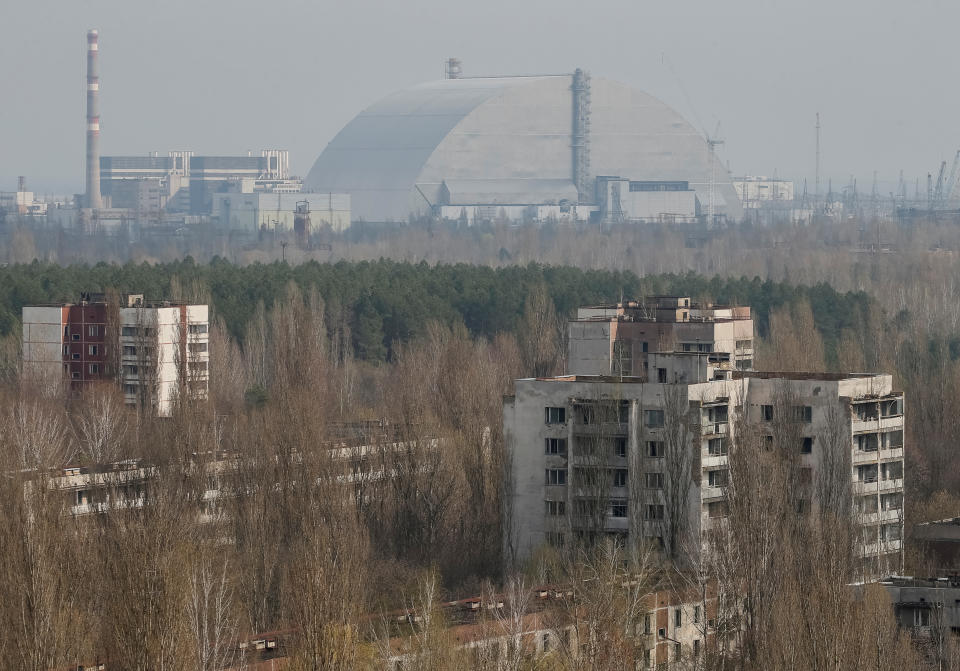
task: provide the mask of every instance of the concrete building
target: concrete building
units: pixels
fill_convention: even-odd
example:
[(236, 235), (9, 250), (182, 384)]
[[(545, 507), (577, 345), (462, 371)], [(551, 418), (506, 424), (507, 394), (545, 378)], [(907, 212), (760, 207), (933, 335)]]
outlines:
[(293, 193), (301, 190), (301, 181), (289, 175), (289, 151), (266, 149), (258, 155), (218, 156), (195, 155), (193, 151), (170, 151), (167, 156), (160, 156), (156, 153), (140, 156), (104, 156), (99, 159), (99, 184), (106, 206), (116, 209), (127, 209), (139, 212), (153, 212), (161, 210), (199, 215), (212, 213), (214, 194), (226, 191), (251, 193), (258, 192), (278, 192)]
[(319, 156), (304, 182), (306, 190), (351, 194), (354, 218), (370, 221), (406, 221), (408, 217), (436, 214), (437, 206), (458, 205), (462, 208), (520, 206), (592, 204), (595, 198), (595, 180), (598, 175), (619, 175), (637, 182), (685, 181), (704, 204), (713, 190), (717, 213), (739, 221), (743, 212), (727, 170), (714, 155), (703, 136), (670, 107), (646, 93), (626, 85), (579, 72), (547, 76), (455, 78), (421, 84), (393, 94), (370, 106), (346, 125)]
[(18, 179), (18, 189), (14, 192), (0, 192), (0, 217), (8, 214), (24, 216), (41, 216), (47, 214), (48, 203), (36, 200), (34, 193), (26, 190), (26, 184), (25, 177), (21, 176)]
[(881, 581), (889, 594), (898, 624), (905, 630), (910, 632), (916, 641), (927, 643), (920, 648), (931, 657), (941, 660), (950, 647), (955, 647), (960, 636), (960, 578), (955, 576), (948, 578), (920, 578), (893, 576)]
[(733, 179), (733, 185), (742, 204), (745, 209), (757, 209), (772, 203), (790, 203), (795, 200), (793, 181), (763, 176), (747, 176)]
[(701, 213), (701, 205), (696, 191), (685, 181), (635, 181), (620, 177), (601, 176), (596, 178), (596, 189), (597, 217), (603, 224), (644, 223), (693, 223), (699, 220)]
[(168, 302), (148, 303), (139, 295), (128, 295), (124, 306), (110, 306), (103, 295), (84, 295), (79, 303), (44, 306), (24, 306), (23, 311), (23, 372), (26, 379), (50, 388), (66, 383), (74, 393), (83, 390), (91, 383), (115, 380), (122, 384), (125, 400), (130, 405), (153, 406), (159, 416), (169, 416), (177, 394), (184, 389), (192, 398), (205, 398), (208, 390), (208, 307), (204, 305), (188, 305)]
[[(516, 380), (515, 395), (504, 401), (504, 430), (511, 471), (511, 512), (508, 552), (525, 558), (544, 542), (558, 547), (612, 533), (631, 543), (649, 543), (674, 553), (704, 547), (707, 530), (726, 515), (726, 489), (730, 475), (727, 453), (740, 419), (762, 433), (774, 433), (775, 421), (789, 421), (796, 438), (798, 506), (818, 505), (817, 483), (832, 473), (848, 473), (836, 487), (847, 487), (862, 533), (858, 548), (865, 570), (873, 574), (896, 571), (900, 565), (903, 515), (903, 395), (893, 390), (890, 375), (771, 373), (736, 370), (726, 353), (648, 353), (649, 378), (581, 375)], [(847, 436), (837, 446), (836, 435)]]
[(745, 370), (753, 368), (753, 322), (749, 306), (700, 305), (692, 302), (690, 297), (664, 296), (651, 296), (632, 301), (579, 308), (577, 319), (568, 323), (568, 373), (575, 375), (621, 375), (646, 377), (647, 353), (669, 351), (729, 354), (735, 368)]
[(349, 227), (351, 222), (350, 195), (339, 194), (263, 192), (245, 193), (214, 193), (212, 214), (219, 227), (230, 230), (255, 234), (261, 231), (296, 231), (298, 219), (298, 206), (302, 211), (304, 203), (309, 216), (310, 228), (315, 231), (324, 226), (329, 226), (335, 231), (339, 232)]

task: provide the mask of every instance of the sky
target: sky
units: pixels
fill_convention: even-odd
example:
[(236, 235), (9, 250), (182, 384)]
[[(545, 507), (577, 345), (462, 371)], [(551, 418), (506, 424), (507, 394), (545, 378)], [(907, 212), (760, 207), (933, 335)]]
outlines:
[(713, 134), (718, 124), (724, 144), (718, 152), (735, 174), (774, 175), (813, 185), (815, 166), (815, 114), (821, 113), (821, 176), (839, 188), (855, 176), (862, 191), (869, 191), (875, 170), (884, 192), (894, 189), (901, 169), (910, 185), (951, 160), (960, 145), (960, 91), (954, 31), (960, 23), (960, 3), (931, 0), (807, 0), (798, 3), (775, 0), (580, 0), (487, 0), (470, 2), (429, 0), (167, 0), (158, 3), (139, 0), (6, 0), (0, 9), (4, 37), (0, 47), (0, 190), (15, 190), (16, 175), (26, 175), (31, 191), (69, 193), (82, 191), (84, 154), (85, 34), (90, 27), (100, 29), (101, 81), (101, 152), (106, 155), (189, 149), (201, 154), (238, 154), (269, 147), (290, 149), (293, 171), (304, 176), (327, 143), (357, 112), (395, 90), (441, 77), (445, 57), (460, 57), (465, 75), (561, 73), (582, 67), (594, 76), (618, 80), (651, 93), (679, 111), (699, 130)]

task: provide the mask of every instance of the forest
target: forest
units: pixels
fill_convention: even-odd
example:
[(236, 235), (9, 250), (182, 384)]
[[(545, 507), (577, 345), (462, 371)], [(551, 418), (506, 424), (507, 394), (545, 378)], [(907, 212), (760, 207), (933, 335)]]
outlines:
[[(709, 584), (718, 584), (716, 631), (700, 655), (677, 669), (919, 669), (934, 656), (942, 668), (960, 668), (957, 650), (918, 651), (897, 628), (884, 593), (848, 589), (853, 572), (851, 529), (829, 515), (802, 521), (768, 483), (790, 475), (765, 458), (747, 427), (733, 467), (754, 495), (732, 500), (730, 534), (715, 539), (716, 561), (683, 572), (650, 554), (613, 547), (545, 551), (526, 565), (509, 565), (504, 554), (505, 458), (501, 405), (516, 379), (543, 370), (564, 372), (566, 323), (578, 306), (652, 294), (688, 295), (697, 300), (752, 306), (758, 337), (756, 367), (771, 371), (889, 371), (907, 399), (907, 573), (927, 570), (909, 535), (913, 524), (958, 514), (960, 477), (952, 452), (960, 429), (960, 333), (925, 308), (936, 302), (895, 301), (865, 290), (725, 274), (650, 274), (537, 263), (489, 266), (382, 260), (236, 264), (219, 257), (203, 263), (182, 261), (62, 266), (40, 261), (0, 267), (0, 443), (9, 459), (0, 493), (0, 654), (8, 667), (38, 671), (109, 659), (111, 669), (243, 669), (236, 641), (268, 632), (286, 632), (283, 654), (292, 669), (386, 668), (386, 660), (403, 652), (411, 669), (623, 669), (640, 663), (631, 637), (622, 636), (644, 614), (639, 593), (663, 585), (705, 594)], [(211, 305), (209, 399), (178, 403), (171, 419), (125, 408), (118, 392), (105, 388), (80, 398), (34, 389), (18, 375), (21, 306), (77, 299), (81, 291), (128, 292)], [(544, 584), (570, 585), (577, 600), (557, 627), (579, 626), (590, 643), (586, 657), (560, 643), (553, 654), (534, 658), (466, 655), (448, 634), (442, 602), (479, 595), (522, 594)], [(87, 467), (121, 462), (150, 481), (150, 503), (122, 514), (71, 516), (53, 478), (67, 464)], [(118, 494), (132, 486), (116, 468), (102, 476)], [(503, 635), (516, 629), (508, 616), (480, 622)], [(418, 624), (399, 626), (388, 617), (397, 611), (418, 613)], [(211, 487), (227, 494), (213, 506), (200, 503)], [(874, 289), (896, 271), (876, 266)], [(343, 478), (351, 482), (351, 496), (341, 495)]]

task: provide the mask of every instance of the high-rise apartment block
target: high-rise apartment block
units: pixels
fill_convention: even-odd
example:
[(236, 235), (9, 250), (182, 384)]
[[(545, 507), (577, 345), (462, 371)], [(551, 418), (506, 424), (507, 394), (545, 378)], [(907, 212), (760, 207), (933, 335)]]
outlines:
[(688, 296), (652, 296), (640, 300), (579, 308), (577, 318), (568, 324), (569, 343), (568, 372), (574, 375), (613, 375), (646, 376), (647, 353), (666, 351), (712, 353), (726, 353), (736, 369), (751, 369), (753, 365), (753, 322), (749, 307), (703, 305), (692, 302)]
[(73, 392), (81, 391), (91, 383), (111, 380), (121, 384), (126, 402), (131, 405), (152, 406), (161, 417), (169, 415), (177, 394), (185, 393), (191, 398), (205, 398), (208, 390), (208, 306), (169, 302), (146, 302), (141, 295), (128, 295), (123, 305), (111, 305), (103, 295), (84, 294), (79, 303), (23, 307), (23, 372), (26, 379), (48, 386), (66, 383)]
[[(899, 571), (903, 522), (904, 395), (894, 390), (890, 374), (783, 373), (740, 370), (736, 359), (752, 349), (752, 327), (717, 339), (718, 322), (701, 322), (714, 329), (712, 343), (724, 343), (725, 351), (686, 350), (689, 338), (680, 303), (676, 321), (639, 322), (654, 335), (666, 332), (680, 352), (638, 352), (634, 341), (631, 364), (640, 375), (580, 374), (515, 381), (515, 395), (504, 400), (504, 427), (511, 473), (511, 496), (508, 550), (519, 557), (529, 556), (540, 544), (563, 546), (612, 534), (628, 543), (656, 545), (673, 555), (696, 555), (706, 547), (710, 529), (728, 514), (728, 489), (731, 479), (730, 450), (750, 439), (758, 452), (775, 446), (785, 463), (783, 482), (799, 511), (839, 505), (859, 529), (858, 552), (868, 572)], [(621, 322), (612, 319), (598, 322), (619, 329)], [(645, 333), (651, 351), (658, 341)], [(662, 332), (652, 327), (659, 323), (671, 325)], [(591, 359), (605, 366), (603, 355)], [(585, 322), (572, 322), (571, 332)], [(614, 348), (599, 347), (602, 355)]]

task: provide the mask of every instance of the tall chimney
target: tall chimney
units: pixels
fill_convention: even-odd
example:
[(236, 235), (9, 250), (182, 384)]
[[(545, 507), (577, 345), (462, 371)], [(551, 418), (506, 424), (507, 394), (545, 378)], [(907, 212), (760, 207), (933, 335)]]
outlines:
[(86, 142), (86, 186), (85, 207), (99, 210), (102, 206), (100, 187), (99, 144), (99, 78), (98, 55), (98, 32), (95, 28), (87, 33), (87, 119)]

